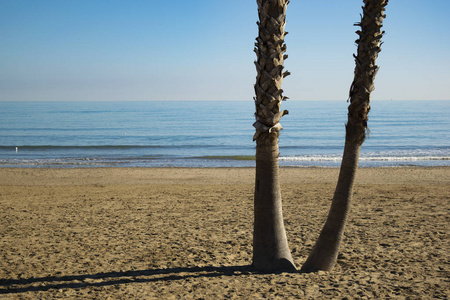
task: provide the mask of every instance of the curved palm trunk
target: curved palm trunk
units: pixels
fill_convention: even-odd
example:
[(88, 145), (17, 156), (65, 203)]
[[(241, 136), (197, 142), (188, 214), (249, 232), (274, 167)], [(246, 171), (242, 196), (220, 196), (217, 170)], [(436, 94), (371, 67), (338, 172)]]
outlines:
[(359, 35), (357, 55), (355, 59), (356, 64), (354, 78), (349, 95), (350, 103), (348, 110), (348, 122), (346, 126), (346, 135), (344, 151), (338, 181), (327, 220), (316, 243), (301, 270), (305, 272), (311, 272), (319, 270), (330, 270), (334, 265), (337, 259), (339, 248), (348, 214), (351, 200), (355, 175), (358, 165), (360, 149), (366, 135), (370, 99), (370, 95), (374, 88), (374, 80), (378, 67), (375, 62), (380, 50), (382, 36), (384, 32), (381, 32), (382, 22), (385, 17), (384, 10), (389, 0), (364, 0), (362, 21), (354, 25), (361, 26), (361, 30), (355, 31)]
[(288, 57), (283, 53), (287, 50), (284, 42), (285, 30), (284, 32), (286, 7), (289, 1), (285, 0), (257, 0), (259, 19), (259, 35), (256, 40), (256, 49), (257, 59), (255, 63), (257, 70), (255, 89), (256, 122), (254, 124), (256, 131), (254, 138), (256, 142), (256, 170), (254, 204), (253, 262), (253, 266), (260, 271), (269, 272), (285, 270), (296, 270), (289, 249), (283, 221), (281, 194), (279, 185), (278, 144), (279, 130), (282, 128), (278, 120), (288, 111), (280, 111), (280, 102), (286, 98), (282, 96), (281, 83), (288, 72), (282, 73), (284, 60)]

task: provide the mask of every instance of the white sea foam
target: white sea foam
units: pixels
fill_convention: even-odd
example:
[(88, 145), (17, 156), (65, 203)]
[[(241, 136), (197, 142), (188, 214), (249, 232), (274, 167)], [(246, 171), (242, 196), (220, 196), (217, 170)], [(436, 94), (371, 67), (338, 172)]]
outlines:
[[(418, 157), (409, 156), (397, 157), (393, 156), (387, 157), (389, 156), (379, 156), (377, 157), (360, 157), (360, 161), (374, 161), (372, 162), (380, 161), (378, 162), (387, 161), (430, 161), (445, 161), (450, 160), (450, 156), (416, 156)], [(310, 162), (322, 161), (325, 162), (339, 162), (342, 158), (339, 156), (322, 156), (295, 156), (279, 157), (280, 161), (289, 161)]]

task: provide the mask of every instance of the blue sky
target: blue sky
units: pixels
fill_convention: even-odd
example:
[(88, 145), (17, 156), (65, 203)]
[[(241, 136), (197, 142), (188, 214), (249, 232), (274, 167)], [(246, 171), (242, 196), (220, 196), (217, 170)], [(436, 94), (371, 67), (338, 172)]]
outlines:
[[(252, 100), (256, 73), (254, 65), (254, 41), (257, 34), (257, 6), (254, 0), (138, 0), (130, 1), (108, 0), (0, 0), (0, 100), (84, 100), (88, 101), (101, 100)], [(386, 11), (384, 44), (377, 63), (381, 67), (375, 82), (374, 100), (429, 100), (450, 99), (450, 0), (391, 0)], [(284, 94), (292, 100), (345, 100), (353, 77), (356, 29), (353, 25), (360, 17), (362, 0), (322, 0), (313, 1), (291, 0), (287, 13), (287, 59), (284, 66), (292, 73), (283, 83)]]

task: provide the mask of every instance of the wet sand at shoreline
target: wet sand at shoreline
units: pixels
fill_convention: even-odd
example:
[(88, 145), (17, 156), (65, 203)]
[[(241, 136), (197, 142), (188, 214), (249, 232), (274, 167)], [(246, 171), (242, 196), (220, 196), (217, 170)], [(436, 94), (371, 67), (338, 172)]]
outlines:
[[(55, 169), (0, 168), (0, 299), (210, 299), (214, 298), (259, 299), (293, 298), (308, 299), (377, 298), (448, 299), (450, 295), (449, 215), (450, 205), (450, 168), (443, 167), (429, 168), (360, 168), (358, 172), (350, 216), (337, 266), (330, 272), (265, 274), (254, 273), (249, 267), (252, 252), (253, 192), (254, 170), (250, 168), (214, 168), (194, 169), (172, 168), (101, 168)], [(312, 247), (326, 217), (338, 175), (337, 168), (281, 168), (281, 181), (285, 222), (290, 247), (296, 264), (299, 269)]]

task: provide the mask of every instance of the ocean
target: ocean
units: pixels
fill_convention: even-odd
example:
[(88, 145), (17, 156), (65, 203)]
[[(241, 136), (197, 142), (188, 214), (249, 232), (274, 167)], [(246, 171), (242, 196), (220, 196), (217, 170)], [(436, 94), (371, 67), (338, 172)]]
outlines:
[[(254, 167), (255, 144), (253, 140), (254, 104), (251, 100), (239, 102), (175, 102), (106, 102), (0, 102), (0, 167), (48, 167), (57, 168), (90, 167)], [(370, 135), (362, 146), (360, 167), (430, 166), (450, 166), (450, 101), (372, 101), (369, 122)], [(347, 101), (287, 101), (282, 103), (282, 109), (288, 109), (290, 113), (281, 120), (283, 128), (280, 137), (280, 165), (295, 167), (339, 167), (343, 149), (347, 108)]]

